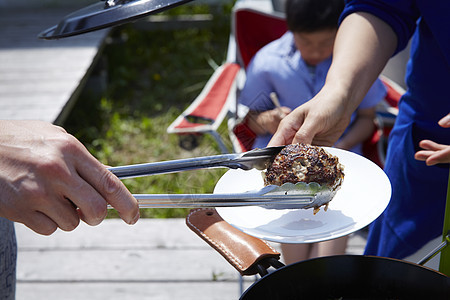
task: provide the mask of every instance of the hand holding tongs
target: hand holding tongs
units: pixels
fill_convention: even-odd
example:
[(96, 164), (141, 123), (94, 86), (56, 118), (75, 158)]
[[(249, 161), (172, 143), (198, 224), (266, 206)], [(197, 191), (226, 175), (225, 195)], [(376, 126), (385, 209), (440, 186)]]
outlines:
[[(243, 193), (219, 194), (138, 194), (133, 195), (139, 202), (140, 207), (157, 207), (161, 208), (180, 207), (227, 207), (256, 205), (274, 208), (308, 208), (314, 206), (314, 202), (318, 194), (301, 192), (290, 192), (289, 194), (284, 190), (277, 186), (268, 186), (260, 190)], [(248, 152), (242, 153), (227, 154), (167, 161), (114, 167), (108, 169), (121, 179), (176, 172), (208, 168), (225, 167), (232, 169), (238, 169), (249, 170), (254, 168), (262, 170), (266, 168), (267, 164), (285, 147), (282, 146), (278, 147), (271, 147), (260, 149), (255, 149)]]

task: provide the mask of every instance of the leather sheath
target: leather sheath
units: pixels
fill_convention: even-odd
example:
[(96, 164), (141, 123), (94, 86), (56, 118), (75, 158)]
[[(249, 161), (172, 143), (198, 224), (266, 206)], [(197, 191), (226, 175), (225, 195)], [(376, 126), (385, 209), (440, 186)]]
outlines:
[(257, 268), (257, 264), (265, 265), (264, 260), (271, 257), (278, 259), (280, 258), (280, 254), (266, 242), (260, 239), (247, 234), (234, 227), (222, 219), (215, 209), (211, 208), (192, 209), (186, 220), (186, 225), (217, 251), (234, 267), (238, 270), (241, 275), (252, 275), (258, 273)]

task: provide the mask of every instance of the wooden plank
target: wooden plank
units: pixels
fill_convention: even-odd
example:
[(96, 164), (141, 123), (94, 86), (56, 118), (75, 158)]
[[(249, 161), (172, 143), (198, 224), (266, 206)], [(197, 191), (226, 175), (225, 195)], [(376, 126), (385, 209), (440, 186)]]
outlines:
[[(16, 233), (18, 242), (17, 299), (82, 299), (86, 297), (93, 299), (150, 299), (236, 299), (239, 293), (238, 274), (223, 258), (186, 227), (184, 219), (143, 219), (133, 226), (127, 225), (120, 220), (107, 220), (94, 228), (83, 223), (73, 232), (57, 231), (53, 236), (43, 236), (36, 234), (21, 224), (16, 224)], [(255, 277), (245, 278), (244, 286), (249, 286)]]
[[(18, 287), (16, 300), (42, 299), (53, 299), (76, 300), (84, 299), (97, 300), (113, 299), (128, 300), (143, 300), (147, 299), (156, 300), (175, 300), (179, 299), (212, 300), (231, 300), (239, 298), (239, 285), (235, 282), (219, 282), (210, 283), (194, 282), (168, 282), (122, 283), (68, 283), (60, 284), (48, 283), (44, 284), (26, 283), (18, 283)], [(245, 283), (245, 290), (251, 284)]]
[(16, 232), (20, 250), (26, 251), (36, 249), (55, 249), (62, 248), (72, 250), (76, 249), (101, 248), (115, 249), (138, 248), (201, 248), (206, 249), (210, 247), (188, 229), (185, 223), (184, 219), (141, 219), (133, 226), (128, 225), (119, 219), (108, 219), (97, 226), (91, 227), (82, 222), (73, 232), (66, 232), (59, 230), (50, 236), (43, 236), (35, 233), (22, 224), (16, 224)]
[(195, 249), (126, 249), (120, 250), (99, 249), (95, 250), (51, 250), (21, 251), (18, 256), (17, 280), (23, 282), (118, 282), (157, 282), (161, 281), (172, 282), (194, 281), (205, 282), (218, 280), (223, 281), (236, 281), (238, 273), (228, 262), (212, 249), (199, 250)]
[[(109, 219), (94, 228), (83, 223), (73, 232), (64, 232), (59, 230), (50, 236), (40, 236), (21, 224), (16, 224), (16, 232), (18, 243), (17, 290), (17, 299), (127, 299), (237, 299), (239, 294), (238, 272), (194, 233), (187, 228), (184, 219), (141, 219), (137, 224), (130, 226), (118, 219)], [(352, 254), (361, 254), (365, 243), (365, 236), (364, 232), (351, 235), (348, 252)], [(255, 276), (244, 278), (244, 290), (254, 282)], [(279, 244), (271, 243), (274, 247), (279, 249)]]
[(75, 7), (60, 7), (56, 9), (37, 7), (32, 8), (28, 7), (18, 8), (5, 7), (0, 10), (0, 24), (2, 39), (0, 39), (0, 119), (37, 119), (61, 124), (69, 112), (89, 75), (96, 61), (103, 46), (103, 41), (107, 34), (108, 30), (103, 30), (65, 39), (54, 41), (39, 40), (37, 36), (40, 32), (58, 23), (64, 16), (73, 11)]
[(182, 219), (155, 220), (145, 219), (132, 226), (127, 225), (120, 220), (108, 220), (95, 227), (91, 227), (83, 223), (73, 232), (58, 231), (53, 236), (42, 236), (34, 233), (21, 224), (15, 224), (19, 250), (17, 275), (19, 281), (33, 281), (37, 280), (46, 281), (134, 281), (175, 280), (179, 281), (190, 280), (212, 281), (216, 279), (227, 280), (237, 278), (237, 272), (217, 253), (187, 228)]

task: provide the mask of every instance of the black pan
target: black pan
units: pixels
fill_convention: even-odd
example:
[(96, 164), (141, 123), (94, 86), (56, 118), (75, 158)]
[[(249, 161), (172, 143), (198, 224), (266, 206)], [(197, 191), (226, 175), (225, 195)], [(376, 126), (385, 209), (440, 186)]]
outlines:
[(371, 256), (353, 255), (344, 255), (318, 258), (292, 264), (281, 268), (263, 277), (255, 283), (242, 295), (241, 299), (382, 299), (450, 299), (450, 283), (449, 278), (438, 272), (419, 265), (398, 260)]
[[(450, 299), (450, 278), (436, 271), (420, 265), (399, 260), (372, 256), (350, 255), (332, 256), (312, 259), (284, 266), (278, 261), (280, 254), (260, 239), (250, 236), (231, 226), (220, 217), (214, 209), (199, 209), (191, 211), (186, 220), (189, 227), (223, 256), (243, 275), (250, 275), (259, 273), (263, 276), (245, 291), (241, 299), (360, 299)], [(275, 271), (267, 273), (266, 269), (270, 266), (277, 267)]]

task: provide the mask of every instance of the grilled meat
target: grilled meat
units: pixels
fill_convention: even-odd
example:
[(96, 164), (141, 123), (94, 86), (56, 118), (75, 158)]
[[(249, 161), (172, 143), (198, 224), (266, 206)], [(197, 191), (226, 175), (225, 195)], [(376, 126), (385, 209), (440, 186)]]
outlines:
[(285, 183), (289, 182), (294, 184), (298, 182), (302, 182), (309, 183), (314, 182), (327, 187), (332, 191), (336, 191), (342, 183), (344, 175), (343, 171), (343, 167), (339, 162), (337, 157), (332, 155), (320, 147), (301, 143), (288, 145), (276, 156), (271, 164), (267, 168), (264, 178), (265, 185), (276, 185), (280, 186)]

